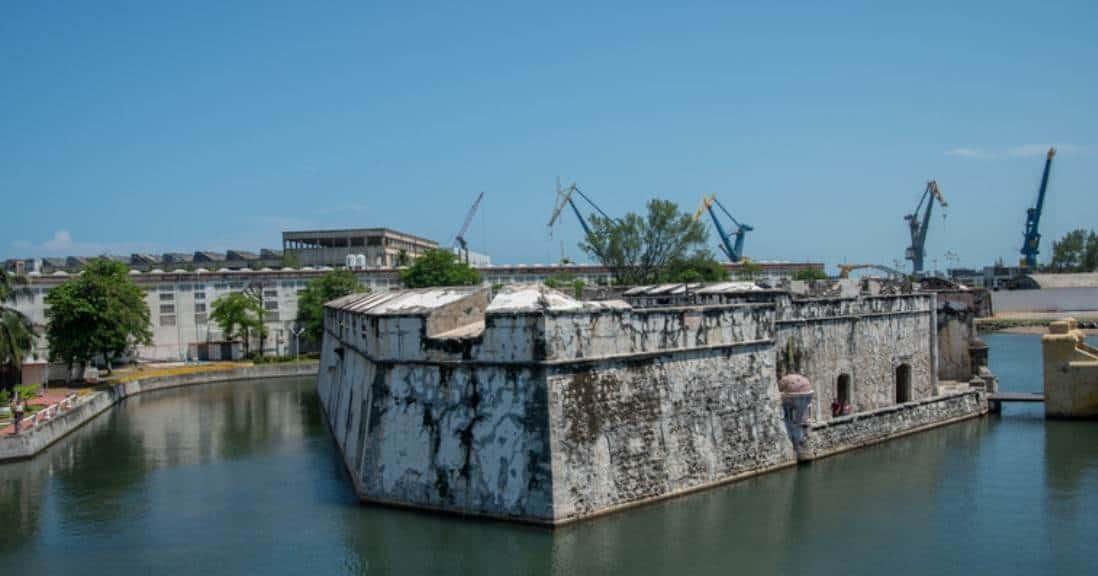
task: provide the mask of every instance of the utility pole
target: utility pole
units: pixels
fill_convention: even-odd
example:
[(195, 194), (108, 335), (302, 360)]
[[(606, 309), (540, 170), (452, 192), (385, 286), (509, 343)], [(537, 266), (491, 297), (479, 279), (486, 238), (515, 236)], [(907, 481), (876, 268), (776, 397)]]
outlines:
[(295, 361), (298, 361), (300, 356), (300, 341), (299, 339), (300, 335), (304, 330), (304, 326), (296, 325), (291, 328), (291, 334), (293, 334), (295, 341), (294, 352), (295, 350)]

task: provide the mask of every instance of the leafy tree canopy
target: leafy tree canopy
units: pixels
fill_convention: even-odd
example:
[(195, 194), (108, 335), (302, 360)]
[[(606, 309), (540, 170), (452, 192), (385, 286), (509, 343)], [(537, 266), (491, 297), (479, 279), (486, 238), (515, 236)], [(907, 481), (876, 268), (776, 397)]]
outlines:
[(209, 318), (220, 328), (226, 340), (233, 341), (240, 337), (243, 341), (246, 356), (249, 352), (251, 334), (263, 335), (266, 331), (263, 322), (264, 310), (259, 300), (241, 292), (231, 292), (216, 299), (213, 303)]
[(133, 283), (124, 264), (110, 259), (99, 258), (87, 262), (80, 276), (53, 289), (46, 296), (47, 337), (51, 359), (83, 363), (100, 354), (106, 362), (109, 370), (112, 361), (136, 346), (152, 344), (148, 306), (144, 291)]
[(761, 265), (746, 258), (744, 258), (739, 265), (736, 276), (753, 280), (762, 273), (763, 269)]
[(1052, 272), (1089, 272), (1098, 270), (1098, 237), (1093, 230), (1077, 229), (1069, 232), (1058, 241), (1053, 241), (1053, 253), (1051, 261), (1047, 269)]
[(320, 342), (323, 332), (323, 306), (327, 302), (346, 295), (366, 291), (355, 275), (347, 270), (336, 270), (310, 281), (298, 297), (298, 310), (296, 319), (304, 328), (303, 336), (310, 342)]
[(0, 367), (8, 367), (19, 364), (30, 351), (33, 344), (34, 328), (30, 319), (9, 304), (14, 303), (20, 294), (20, 284), (24, 283), (25, 279), (9, 274), (6, 270), (0, 269)]
[(793, 274), (792, 279), (795, 280), (806, 281), (823, 280), (828, 278), (827, 274), (822, 271), (815, 268), (805, 269), (799, 270)]
[(405, 288), (417, 288), (439, 286), (450, 286), (473, 285), (479, 284), (481, 280), (479, 272), (457, 258), (452, 252), (440, 248), (427, 251), (401, 273), (401, 280)]
[(702, 249), (695, 252), (685, 259), (675, 259), (670, 261), (660, 276), (660, 281), (672, 283), (717, 282), (728, 279), (728, 273), (710, 251)]
[(630, 212), (620, 219), (610, 219), (594, 213), (589, 220), (591, 232), (579, 246), (610, 270), (620, 284), (643, 284), (656, 282), (672, 262), (685, 262), (693, 258), (695, 253), (703, 248), (708, 236), (706, 228), (689, 213), (681, 212), (674, 202), (656, 199), (648, 201), (646, 218)]

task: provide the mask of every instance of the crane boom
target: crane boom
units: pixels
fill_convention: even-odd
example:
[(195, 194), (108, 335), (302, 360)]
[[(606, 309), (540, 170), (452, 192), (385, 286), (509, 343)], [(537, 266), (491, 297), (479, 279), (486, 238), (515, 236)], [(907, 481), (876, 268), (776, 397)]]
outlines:
[(1027, 209), (1027, 216), (1024, 234), (1024, 242), (1021, 252), (1023, 259), (1021, 263), (1024, 268), (1036, 268), (1040, 241), (1039, 224), (1045, 198), (1052, 160), (1055, 154), (1055, 148), (1050, 148), (1047, 153), (1037, 200), (1035, 207)]
[[(908, 221), (911, 238), (911, 243), (905, 254), (905, 259), (912, 260), (912, 275), (918, 275), (923, 272), (925, 253), (925, 242), (935, 200), (944, 208), (948, 206), (935, 180), (929, 180), (914, 212), (903, 217)], [(925, 202), (925, 212), (920, 213), (924, 208)]]
[[(733, 217), (729, 211), (720, 203), (715, 194), (704, 197), (694, 215), (695, 222), (700, 217), (703, 211), (708, 211), (721, 241), (720, 249), (731, 262), (737, 262), (743, 259), (743, 249), (746, 233), (753, 230), (751, 226), (741, 223)], [(733, 234), (729, 234), (721, 223), (719, 218), (712, 208), (715, 204), (736, 226), (736, 230)]]
[(466, 263), (468, 261), (468, 255), (467, 242), (464, 236), (468, 230), (474, 216), (479, 207), (484, 196), (484, 191), (480, 192), (468, 211), (464, 221), (459, 231), (455, 236), (453, 243), (454, 247), (460, 248), (464, 255)]
[(577, 194), (598, 212), (602, 216), (606, 219), (616, 221), (604, 211), (573, 182), (569, 187), (562, 189), (558, 178), (556, 186), (557, 196), (557, 200), (553, 212), (547, 226), (551, 227), (558, 221), (561, 213), (566, 205), (571, 207), (585, 232), (585, 237), (591, 235), (591, 229), (579, 210), (574, 201), (574, 195)]

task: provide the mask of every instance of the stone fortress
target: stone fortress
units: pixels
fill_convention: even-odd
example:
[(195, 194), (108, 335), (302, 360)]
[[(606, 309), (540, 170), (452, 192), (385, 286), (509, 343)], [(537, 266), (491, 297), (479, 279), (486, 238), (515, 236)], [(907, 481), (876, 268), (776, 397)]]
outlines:
[[(994, 379), (961, 337), (939, 342), (939, 334), (972, 333), (951, 324), (971, 320), (971, 315), (939, 316), (940, 298), (933, 292), (877, 296), (798, 298), (783, 290), (762, 290), (752, 284), (731, 282), (705, 286), (670, 286), (659, 298), (628, 292), (620, 300), (578, 301), (538, 284), (506, 286), (493, 296), (488, 288), (444, 288), (350, 295), (327, 304), (318, 386), (321, 400), (359, 497), (364, 501), (549, 525), (555, 525), (707, 487), (985, 413)], [(962, 356), (970, 366), (961, 379), (939, 379), (942, 345), (954, 371)]]

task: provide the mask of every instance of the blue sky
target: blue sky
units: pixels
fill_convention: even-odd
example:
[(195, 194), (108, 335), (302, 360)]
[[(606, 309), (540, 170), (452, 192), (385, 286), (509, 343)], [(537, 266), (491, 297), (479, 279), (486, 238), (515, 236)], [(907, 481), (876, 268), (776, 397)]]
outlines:
[(0, 9), (0, 187), (3, 198), (0, 257), (207, 249), (280, 247), (280, 230), (308, 227), (387, 226), (449, 242), (479, 190), (487, 193), (468, 240), (500, 263), (531, 263), (578, 257), (579, 227), (571, 216), (550, 236), (546, 225), (554, 200), (553, 179), (575, 180), (610, 213), (640, 211), (649, 197), (671, 198), (692, 211), (703, 194), (714, 193), (743, 221), (754, 225), (745, 252), (757, 260), (782, 259), (892, 263), (908, 243), (902, 216), (913, 208), (928, 178), (936, 178), (951, 207), (932, 221), (927, 259), (944, 267), (947, 250), (968, 266), (1017, 259), (1025, 208), (1034, 200), (1047, 145), (1058, 145), (1043, 228), (1042, 260), (1051, 254), (1051, 240), (1076, 227), (1098, 227), (1098, 121), (1093, 108), (1098, 99), (1098, 5), (1090, 2), (748, 3), (610, 3), (276, 2), (42, 2), (6, 2)]

